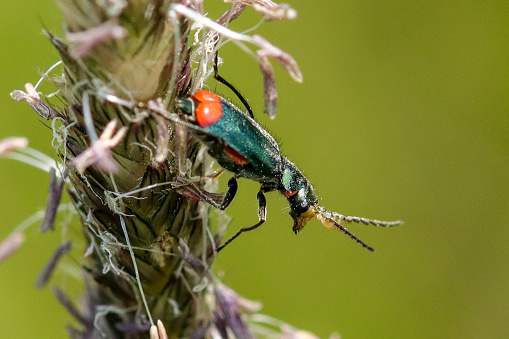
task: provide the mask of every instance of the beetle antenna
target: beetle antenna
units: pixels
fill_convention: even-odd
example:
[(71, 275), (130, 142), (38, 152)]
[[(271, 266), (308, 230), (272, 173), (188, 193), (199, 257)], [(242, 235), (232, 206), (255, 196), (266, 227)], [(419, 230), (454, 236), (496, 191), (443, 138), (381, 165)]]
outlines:
[(316, 216), (322, 223), (325, 227), (332, 228), (339, 230), (348, 236), (363, 247), (372, 252), (374, 251), (374, 248), (370, 246), (365, 243), (360, 239), (339, 223), (333, 219), (326, 215), (321, 212), (318, 212)]
[(367, 225), (371, 225), (379, 227), (391, 227), (403, 224), (403, 221), (399, 220), (393, 221), (383, 221), (375, 219), (370, 219), (362, 217), (350, 216), (345, 216), (339, 213), (335, 212), (331, 212), (322, 207), (318, 207), (316, 210), (317, 213), (322, 215), (326, 218), (330, 220), (334, 220), (336, 223), (341, 224), (342, 222), (349, 223), (361, 223)]
[(317, 219), (319, 219), (325, 227), (338, 229), (339, 230), (350, 237), (350, 238), (358, 243), (363, 247), (370, 251), (374, 251), (374, 248), (368, 245), (358, 238), (342, 225), (340, 224), (343, 222), (350, 223), (354, 222), (357, 223), (361, 223), (367, 225), (371, 225), (385, 227), (390, 227), (399, 225), (403, 223), (403, 222), (399, 220), (395, 221), (382, 221), (374, 219), (370, 219), (361, 217), (349, 216), (345, 216), (339, 213), (331, 212), (320, 206), (316, 206), (314, 209)]

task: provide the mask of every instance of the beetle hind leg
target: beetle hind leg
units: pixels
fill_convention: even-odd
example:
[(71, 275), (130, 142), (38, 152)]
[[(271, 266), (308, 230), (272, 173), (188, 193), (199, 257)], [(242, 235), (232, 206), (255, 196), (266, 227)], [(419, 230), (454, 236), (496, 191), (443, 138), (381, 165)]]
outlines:
[(228, 182), (228, 190), (223, 193), (215, 193), (209, 192), (198, 185), (201, 180), (195, 181), (182, 177), (178, 177), (176, 185), (173, 188), (181, 194), (187, 197), (197, 200), (205, 202), (220, 210), (225, 210), (233, 200), (236, 194), (238, 186), (236, 178), (232, 177)]

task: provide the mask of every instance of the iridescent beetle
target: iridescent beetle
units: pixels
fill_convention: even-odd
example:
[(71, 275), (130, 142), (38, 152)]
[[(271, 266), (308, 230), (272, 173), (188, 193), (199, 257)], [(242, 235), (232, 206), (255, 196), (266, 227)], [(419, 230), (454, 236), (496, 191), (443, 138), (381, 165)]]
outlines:
[(375, 250), (346, 229), (341, 223), (361, 223), (387, 227), (399, 225), (402, 221), (384, 221), (343, 215), (338, 213), (328, 211), (318, 204), (318, 198), (310, 182), (292, 162), (281, 154), (279, 146), (275, 139), (258, 123), (251, 117), (225, 99), (210, 91), (200, 90), (191, 97), (179, 99), (177, 105), (182, 114), (170, 114), (169, 119), (190, 128), (194, 136), (201, 142), (208, 147), (209, 154), (225, 169), (235, 174), (228, 182), (228, 189), (222, 202), (218, 203), (211, 199), (205, 199), (215, 207), (222, 210), (226, 209), (233, 199), (237, 190), (237, 178), (247, 178), (261, 183), (261, 187), (257, 195), (259, 205), (258, 212), (259, 221), (255, 225), (243, 228), (216, 250), (219, 251), (244, 232), (252, 230), (258, 227), (266, 221), (266, 201), (264, 193), (278, 191), (286, 197), (290, 206), (290, 214), (294, 221), (293, 230), (296, 234), (302, 229), (309, 220), (315, 217), (321, 221), (324, 226), (340, 230), (362, 246), (371, 251)]

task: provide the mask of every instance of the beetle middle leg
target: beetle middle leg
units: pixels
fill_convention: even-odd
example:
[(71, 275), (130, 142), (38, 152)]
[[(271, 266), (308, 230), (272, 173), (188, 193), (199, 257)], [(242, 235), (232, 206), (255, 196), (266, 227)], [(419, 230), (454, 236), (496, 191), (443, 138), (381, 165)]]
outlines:
[(238, 232), (223, 244), (216, 249), (216, 253), (220, 251), (243, 233), (249, 231), (253, 230), (265, 223), (267, 214), (267, 207), (266, 200), (265, 196), (261, 190), (260, 190), (257, 195), (259, 205), (258, 212), (258, 217), (259, 221), (255, 225), (248, 227), (241, 228)]
[[(277, 190), (276, 186), (270, 183), (264, 183), (260, 189), (257, 195), (258, 205), (258, 223), (252, 226), (242, 228), (233, 236), (222, 245), (215, 250), (218, 252), (235, 239), (245, 232), (253, 230), (265, 223), (267, 215), (267, 206), (266, 199), (264, 193), (265, 193)], [(231, 180), (236, 177), (233, 177)], [(236, 185), (236, 179), (235, 182)]]

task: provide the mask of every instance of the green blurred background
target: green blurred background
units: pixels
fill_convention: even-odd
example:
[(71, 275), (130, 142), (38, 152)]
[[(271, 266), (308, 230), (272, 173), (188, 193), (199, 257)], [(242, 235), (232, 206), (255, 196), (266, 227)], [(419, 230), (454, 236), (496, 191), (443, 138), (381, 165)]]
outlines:
[[(242, 236), (223, 251), (215, 267), (225, 283), (247, 298), (264, 301), (263, 312), (324, 337), (336, 331), (344, 338), (509, 338), (509, 178), (508, 174), (509, 156), (509, 7), (506, 1), (315, 1), (294, 0), (290, 2), (299, 13), (297, 20), (265, 23), (257, 32), (295, 57), (304, 75), (304, 84), (295, 84), (279, 65), (275, 64), (280, 99), (277, 119), (271, 122), (259, 112), (256, 116), (281, 141), (284, 151), (304, 172), (314, 184), (324, 206), (344, 214), (383, 219), (404, 219), (405, 225), (390, 230), (354, 224), (348, 228), (377, 250), (371, 254), (339, 232), (325, 229), (315, 219), (299, 235), (293, 235), (286, 202), (275, 193), (268, 195), (268, 222), (258, 230)], [(38, 79), (36, 69), (47, 69), (58, 57), (41, 32), (42, 25), (60, 33), (59, 15), (52, 1), (3, 0), (0, 22), (2, 52), (0, 56), (0, 136), (28, 136), (33, 147), (50, 154), (51, 133), (28, 106), (11, 100), (8, 93)], [(38, 235), (38, 225), (29, 230), (26, 243), (15, 257), (0, 265), (0, 338), (65, 338), (66, 312), (57, 304), (48, 288), (35, 292), (34, 280), (60, 239), (58, 234)], [(15, 226), (44, 207), (48, 183), (47, 174), (11, 160), (0, 160), (1, 237), (6, 237)], [(254, 60), (231, 43), (220, 51), (225, 63), (220, 72), (247, 96), (256, 112), (263, 110), (261, 75)], [(238, 197), (227, 211), (234, 219), (230, 233), (256, 221), (256, 184), (243, 180)], [(248, 14), (231, 28), (244, 30), (258, 21), (257, 14)], [(205, 6), (215, 18), (226, 6), (220, 1), (207, 0)]]

